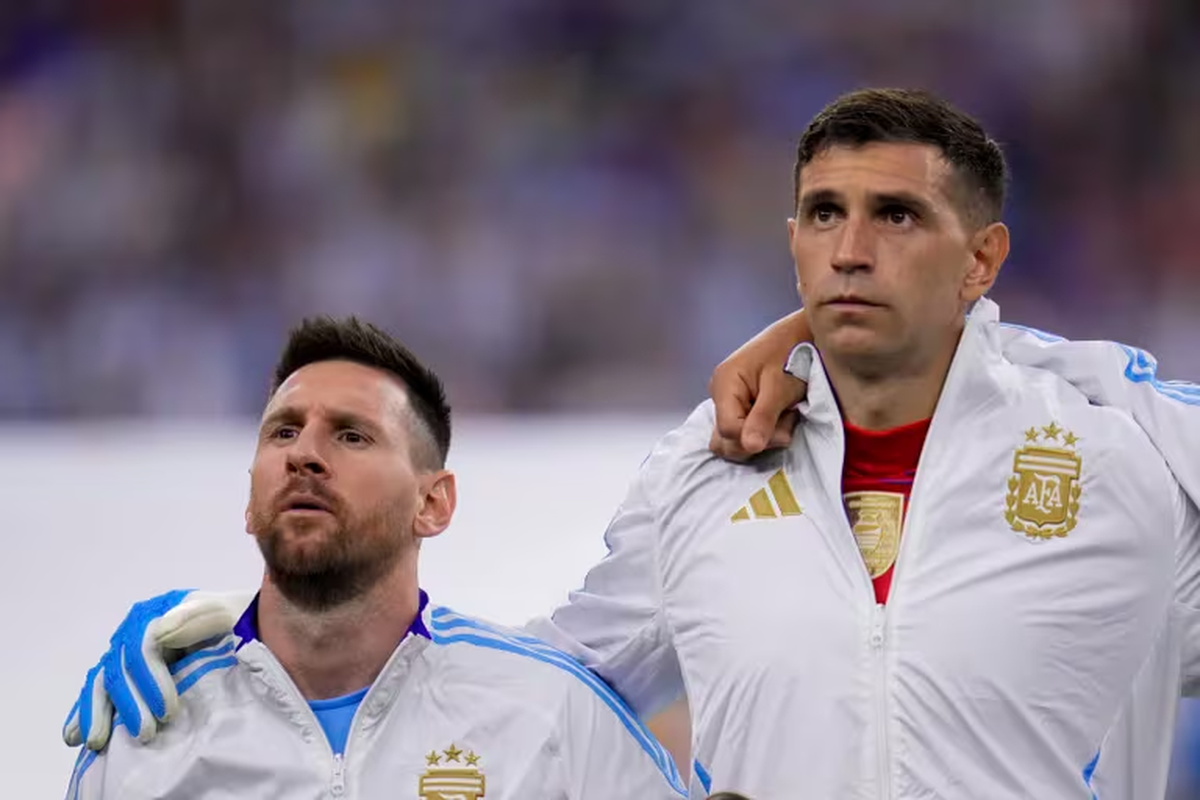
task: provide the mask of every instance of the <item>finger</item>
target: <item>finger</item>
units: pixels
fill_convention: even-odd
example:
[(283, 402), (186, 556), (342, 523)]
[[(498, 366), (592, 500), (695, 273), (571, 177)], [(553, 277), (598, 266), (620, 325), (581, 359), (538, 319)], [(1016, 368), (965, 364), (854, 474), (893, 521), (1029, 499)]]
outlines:
[(773, 371), (765, 375), (759, 386), (760, 391), (755, 399), (753, 407), (749, 410), (741, 436), (742, 447), (750, 453), (760, 453), (771, 441), (781, 417), (793, 408), (804, 396), (806, 384), (780, 369), (777, 373)]
[(83, 739), (80, 726), (80, 702), (78, 699), (73, 706), (62, 728), (62, 737), (64, 742), (70, 747), (77, 747), (82, 743)]
[(93, 708), (98, 706), (103, 700), (104, 687), (103, 682), (103, 668), (101, 663), (89, 669), (86, 675), (84, 685), (74, 707), (72, 716), (68, 718), (68, 727), (74, 717), (78, 731), (77, 735), (80, 741), (89, 737), (93, 723)]
[(153, 623), (154, 630), (151, 638), (156, 642), (159, 650), (181, 650), (190, 649), (232, 632), (237, 617), (243, 607), (239, 603), (241, 596), (233, 597), (218, 593), (194, 591), (182, 602)]
[(774, 449), (790, 446), (794, 437), (794, 430), (799, 420), (799, 414), (794, 409), (785, 413), (777, 422), (766, 449)]
[(712, 453), (721, 458), (730, 461), (741, 463), (749, 460), (754, 455), (745, 451), (741, 444), (740, 438), (732, 438), (722, 437), (718, 432), (714, 431), (710, 438), (709, 448)]
[(108, 696), (122, 724), (140, 741), (147, 741), (152, 737), (155, 729), (154, 718), (144, 703), (131, 687), (131, 680), (123, 659), (118, 652), (112, 655), (105, 664), (104, 681)]
[(64, 727), (64, 739), (70, 745), (74, 746), (85, 743), (89, 749), (102, 750), (107, 744), (111, 727), (112, 712), (104, 684), (104, 670), (103, 661), (88, 671), (82, 691)]
[(718, 369), (714, 375), (709, 389), (714, 401), (717, 433), (725, 439), (736, 439), (740, 437), (747, 414), (751, 407), (754, 392), (743, 375), (729, 370)]
[(87, 732), (87, 736), (85, 741), (87, 748), (98, 752), (103, 750), (107, 745), (110, 739), (113, 725), (113, 707), (107, 696), (102, 696), (93, 706), (91, 725)]

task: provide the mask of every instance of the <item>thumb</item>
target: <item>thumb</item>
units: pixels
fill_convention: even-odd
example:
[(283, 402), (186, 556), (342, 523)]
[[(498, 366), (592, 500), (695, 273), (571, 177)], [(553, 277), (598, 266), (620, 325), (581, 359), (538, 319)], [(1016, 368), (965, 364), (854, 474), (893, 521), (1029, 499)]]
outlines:
[(167, 612), (155, 622), (154, 636), (155, 642), (161, 649), (187, 649), (213, 638), (231, 632), (238, 616), (229, 595), (216, 592), (192, 591), (184, 600)]
[(753, 388), (746, 382), (746, 377), (734, 371), (718, 368), (710, 385), (710, 390), (714, 403), (717, 433), (722, 438), (736, 441), (741, 437), (746, 417), (752, 403)]
[(759, 392), (747, 414), (741, 440), (744, 449), (752, 453), (761, 452), (772, 439), (780, 419), (805, 397), (806, 383), (781, 370), (763, 376)]

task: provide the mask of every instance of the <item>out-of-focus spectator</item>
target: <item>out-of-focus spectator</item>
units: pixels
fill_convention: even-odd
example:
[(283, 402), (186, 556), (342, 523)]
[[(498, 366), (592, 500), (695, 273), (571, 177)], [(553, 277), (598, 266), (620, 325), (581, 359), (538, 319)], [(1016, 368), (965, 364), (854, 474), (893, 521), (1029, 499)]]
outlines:
[(250, 414), (262, 399), (247, 376), (262, 372), (282, 325), (307, 311), (358, 312), (392, 326), (443, 370), (459, 408), (489, 410), (681, 408), (698, 396), (713, 361), (795, 301), (783, 234), (793, 142), (802, 121), (838, 92), (862, 83), (928, 85), (973, 110), (1003, 137), (1016, 172), (1014, 258), (997, 294), (1010, 316), (1070, 335), (1121, 337), (1160, 353), (1167, 373), (1200, 376), (1200, 258), (1192, 244), (1200, 210), (1200, 39), (1186, 3), (1078, 0), (1007, 3), (883, 2), (720, 4), (499, 0), (466, 10), (459, 5), (208, 0), (93, 0), (23, 4), (0, 21), (0, 417)]

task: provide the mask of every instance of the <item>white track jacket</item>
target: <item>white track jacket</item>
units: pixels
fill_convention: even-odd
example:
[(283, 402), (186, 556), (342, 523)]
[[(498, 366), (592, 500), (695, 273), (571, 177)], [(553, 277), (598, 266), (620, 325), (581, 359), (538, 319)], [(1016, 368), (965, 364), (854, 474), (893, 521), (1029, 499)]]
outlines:
[(844, 428), (819, 357), (802, 375), (810, 386), (794, 444), (745, 466), (722, 462), (707, 450), (714, 414), (707, 403), (652, 450), (606, 534), (609, 554), (552, 618), (532, 622), (530, 630), (580, 657), (642, 713), (653, 712), (686, 692), (693, 720), (693, 794), (734, 789), (755, 800), (963, 800), (1155, 800), (1165, 792), (1177, 698), (1200, 684), (1200, 517), (1178, 481), (1198, 495), (1200, 475), (1200, 389), (1157, 381), (1147, 355), (1110, 343), (1073, 343), (998, 324), (998, 308), (986, 299), (970, 315), (921, 455), (887, 606), (876, 605), (869, 576), (847, 520), (841, 489)]
[(685, 793), (670, 758), (612, 691), (571, 659), (531, 637), (465, 617), (443, 607), (426, 608), (367, 693), (357, 711), (343, 756), (335, 757), (314, 714), (278, 661), (260, 641), (240, 642), (235, 635), (172, 666), (181, 696), (181, 713), (149, 744), (139, 745), (121, 728), (101, 756), (83, 749), (66, 796), (70, 800), (243, 800), (341, 798), (367, 800), (483, 800), (679, 798)]

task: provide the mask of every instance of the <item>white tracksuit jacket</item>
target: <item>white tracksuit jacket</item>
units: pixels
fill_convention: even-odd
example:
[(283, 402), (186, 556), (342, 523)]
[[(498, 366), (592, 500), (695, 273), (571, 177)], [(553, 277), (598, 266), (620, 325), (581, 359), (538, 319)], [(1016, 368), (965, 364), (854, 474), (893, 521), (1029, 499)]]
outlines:
[(921, 455), (887, 606), (878, 605), (844, 510), (841, 488), (843, 429), (830, 386), (817, 358), (808, 373), (809, 395), (794, 444), (745, 466), (722, 462), (706, 449), (714, 420), (708, 403), (659, 443), (647, 459), (605, 536), (610, 552), (553, 618), (533, 622), (529, 629), (581, 658), (645, 714), (687, 692), (693, 720), (694, 793), (734, 789), (755, 800), (1011, 799), (1154, 800), (1164, 797), (1177, 697), (1200, 682), (1200, 518), (1176, 479), (1200, 489), (1200, 390), (1156, 381), (1149, 358), (1112, 344), (1052, 343), (1042, 334), (1000, 326), (995, 304), (981, 300), (969, 318)]
[(149, 745), (138, 745), (121, 727), (102, 756), (82, 751), (67, 792), (67, 800), (243, 800), (339, 798), (369, 800), (490, 800), (679, 798), (685, 793), (670, 758), (611, 690), (572, 660), (528, 635), (467, 618), (443, 607), (425, 608), (421, 616), (427, 636), (409, 631), (356, 711), (343, 757), (335, 757), (314, 714), (278, 661), (259, 640), (239, 644), (234, 636), (173, 666), (181, 696), (181, 712)]

